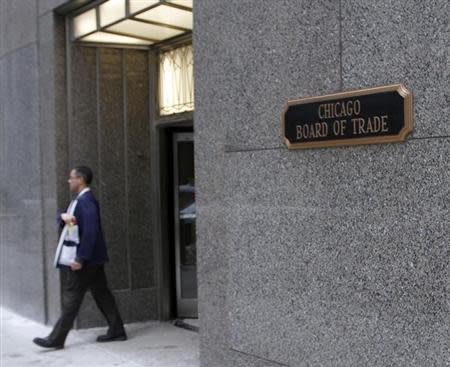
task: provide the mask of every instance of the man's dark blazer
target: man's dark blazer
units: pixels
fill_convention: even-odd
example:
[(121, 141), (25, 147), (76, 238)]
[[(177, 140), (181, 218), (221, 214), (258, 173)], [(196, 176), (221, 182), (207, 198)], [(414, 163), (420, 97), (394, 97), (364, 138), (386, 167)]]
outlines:
[[(99, 204), (90, 190), (79, 197), (74, 213), (79, 229), (79, 235), (80, 239), (78, 247), (76, 260), (85, 265), (101, 265), (108, 261), (108, 257), (103, 233), (101, 224)], [(64, 223), (62, 220), (62, 226)]]

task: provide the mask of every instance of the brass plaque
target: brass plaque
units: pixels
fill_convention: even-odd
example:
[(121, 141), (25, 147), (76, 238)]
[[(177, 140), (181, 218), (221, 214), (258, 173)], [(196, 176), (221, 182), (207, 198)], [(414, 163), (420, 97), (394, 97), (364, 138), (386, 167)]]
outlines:
[(364, 144), (390, 143), (404, 141), (406, 137), (413, 129), (413, 117), (412, 94), (406, 87), (401, 84), (343, 92), (321, 96), (304, 98), (287, 102), (283, 111), (281, 119), (283, 138), (284, 142), (289, 149), (299, 149)]

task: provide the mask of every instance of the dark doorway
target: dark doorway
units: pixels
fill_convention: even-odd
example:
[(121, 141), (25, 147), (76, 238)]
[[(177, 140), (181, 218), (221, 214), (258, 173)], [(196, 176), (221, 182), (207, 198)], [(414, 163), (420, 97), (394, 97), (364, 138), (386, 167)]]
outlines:
[(170, 318), (198, 318), (197, 303), (197, 282), (196, 227), (194, 144), (192, 128), (186, 127), (172, 127), (160, 129), (161, 153), (161, 201), (163, 252), (167, 268), (163, 272), (167, 280), (165, 284), (170, 287), (170, 301), (168, 305), (170, 309)]
[(172, 143), (173, 151), (173, 207), (175, 258), (176, 313), (178, 317), (197, 317), (197, 273), (196, 250), (196, 213), (194, 167), (194, 147), (193, 134), (184, 132), (173, 133), (173, 139)]

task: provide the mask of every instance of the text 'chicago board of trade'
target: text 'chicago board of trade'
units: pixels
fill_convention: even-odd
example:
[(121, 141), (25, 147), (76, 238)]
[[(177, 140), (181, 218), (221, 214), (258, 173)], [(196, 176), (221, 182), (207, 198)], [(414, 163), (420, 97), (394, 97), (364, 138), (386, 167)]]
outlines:
[(412, 130), (412, 95), (402, 84), (372, 88), (289, 101), (286, 105), (282, 115), (282, 125), (284, 141), (288, 148), (295, 149), (358, 144), (385, 143), (403, 141)]

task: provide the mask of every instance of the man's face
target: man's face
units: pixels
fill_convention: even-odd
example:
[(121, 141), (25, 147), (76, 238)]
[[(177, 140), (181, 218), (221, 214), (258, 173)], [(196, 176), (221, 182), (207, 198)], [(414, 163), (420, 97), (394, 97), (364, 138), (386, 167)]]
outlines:
[(70, 187), (70, 191), (75, 193), (78, 192), (83, 183), (83, 178), (77, 175), (77, 174), (76, 170), (71, 170), (68, 181)]

